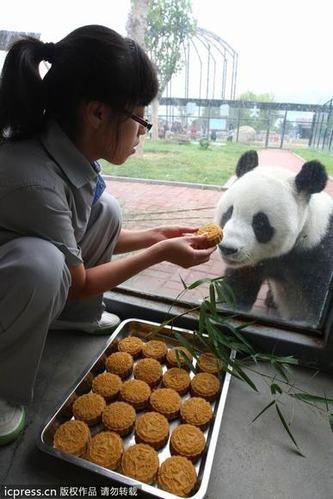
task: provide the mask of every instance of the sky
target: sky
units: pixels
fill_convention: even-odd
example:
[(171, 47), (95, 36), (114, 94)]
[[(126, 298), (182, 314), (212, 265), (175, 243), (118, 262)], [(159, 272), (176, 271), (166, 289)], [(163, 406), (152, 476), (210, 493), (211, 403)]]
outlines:
[[(192, 0), (192, 10), (199, 26), (215, 33), (232, 46), (239, 56), (237, 85), (236, 95), (249, 90), (257, 94), (272, 92), (276, 101), (287, 102), (321, 104), (333, 97), (333, 87), (332, 34), (333, 3), (328, 0), (241, 0)], [(104, 24), (125, 35), (127, 18), (131, 0), (58, 0), (54, 3), (43, 0), (11, 0), (2, 3), (0, 14), (0, 30), (10, 30), (40, 32), (43, 41), (57, 41), (74, 29), (85, 24)]]

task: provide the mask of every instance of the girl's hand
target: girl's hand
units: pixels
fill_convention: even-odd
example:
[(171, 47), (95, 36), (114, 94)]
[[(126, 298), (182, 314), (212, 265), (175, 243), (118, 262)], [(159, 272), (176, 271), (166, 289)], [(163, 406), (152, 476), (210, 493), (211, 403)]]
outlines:
[(192, 234), (197, 231), (197, 227), (179, 226), (161, 226), (152, 229), (132, 230), (122, 229), (119, 236), (115, 250), (115, 253), (124, 253), (146, 248), (150, 247), (162, 241), (172, 238), (180, 237), (186, 234)]
[(152, 232), (152, 237), (155, 242), (159, 242), (167, 239), (179, 237), (183, 236), (187, 234), (191, 234), (195, 233), (198, 229), (198, 227), (188, 226), (178, 226), (161, 226), (150, 229), (151, 234)]
[(209, 261), (211, 255), (216, 249), (216, 247), (205, 249), (206, 241), (206, 235), (196, 236), (198, 235), (188, 235), (186, 236), (166, 239), (156, 244), (153, 248), (159, 261), (167, 261), (179, 265), (184, 268), (187, 268), (201, 264)]

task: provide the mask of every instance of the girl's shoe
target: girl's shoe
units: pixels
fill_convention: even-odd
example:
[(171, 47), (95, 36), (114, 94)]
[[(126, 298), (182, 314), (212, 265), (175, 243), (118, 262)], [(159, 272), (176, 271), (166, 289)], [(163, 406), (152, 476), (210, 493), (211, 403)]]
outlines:
[(15, 406), (10, 404), (5, 400), (0, 398), (0, 445), (4, 445), (9, 443), (17, 438), (24, 428), (25, 424), (25, 409), (21, 406)]
[(117, 315), (104, 311), (100, 320), (96, 320), (92, 322), (77, 322), (71, 321), (55, 320), (50, 326), (49, 330), (73, 330), (83, 332), (94, 335), (109, 335), (117, 328), (121, 321)]

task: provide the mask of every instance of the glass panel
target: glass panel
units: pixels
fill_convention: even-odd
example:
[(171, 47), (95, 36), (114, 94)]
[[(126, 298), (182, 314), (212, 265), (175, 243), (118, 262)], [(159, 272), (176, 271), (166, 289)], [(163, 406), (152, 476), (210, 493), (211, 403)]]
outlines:
[[(280, 256), (278, 244), (284, 244), (290, 226), (291, 237), (295, 236), (295, 226), (294, 212), (289, 216), (288, 211), (293, 212), (292, 207), (278, 205), (274, 208), (277, 212), (271, 212), (270, 222), (274, 231), (273, 239), (266, 242), (259, 242), (252, 227), (253, 217), (259, 208), (244, 204), (244, 198), (236, 196), (233, 200), (233, 212), (228, 220), (229, 202), (222, 206), (228, 206), (223, 211), (224, 221), (220, 220), (225, 226), (224, 247), (238, 249), (250, 258), (251, 243), (253, 254), (260, 248), (259, 262), (255, 265), (247, 266), (248, 260), (237, 269), (225, 264), (221, 257), (221, 250), (215, 251), (209, 263), (186, 270), (165, 262), (148, 269), (126, 282), (124, 286), (129, 289), (138, 290), (157, 296), (175, 299), (183, 288), (181, 278), (188, 284), (203, 278), (214, 278), (225, 274), (227, 268), (230, 284), (236, 295), (237, 310), (274, 321), (285, 321), (308, 327), (318, 328), (332, 276), (333, 261), (332, 242), (332, 224), (326, 215), (327, 226), (318, 220), (315, 230), (307, 235), (308, 243), (310, 237), (317, 237), (322, 230), (328, 233), (314, 249), (292, 250)], [(164, 224), (175, 223), (195, 225), (211, 221), (214, 216), (215, 206), (235, 189), (237, 182), (225, 193), (217, 190), (167, 185), (110, 181), (109, 188), (123, 203), (125, 227), (130, 228), (138, 228), (159, 223)], [(195, 302), (207, 295), (208, 286), (204, 285), (196, 289), (185, 293), (180, 299), (189, 302)], [(259, 226), (257, 237), (267, 229), (264, 224), (268, 221), (259, 219)], [(326, 211), (324, 196), (323, 219), (325, 210), (328, 216), (331, 202), (327, 196), (328, 207)], [(273, 249), (278, 255), (273, 258), (267, 258)], [(266, 205), (266, 213), (270, 213), (270, 207)], [(279, 222), (280, 217), (284, 217), (284, 222)], [(299, 236), (296, 243), (301, 244)]]

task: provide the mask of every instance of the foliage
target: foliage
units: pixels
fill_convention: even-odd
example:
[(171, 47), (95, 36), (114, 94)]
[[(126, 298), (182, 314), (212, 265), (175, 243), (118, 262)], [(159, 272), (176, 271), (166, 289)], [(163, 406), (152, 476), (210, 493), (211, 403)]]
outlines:
[[(229, 307), (234, 308), (234, 301), (232, 289), (228, 287), (221, 276), (213, 279), (205, 278), (188, 285), (183, 282), (184, 289), (178, 298), (188, 290), (193, 289), (203, 284), (209, 284), (209, 295), (198, 308), (199, 313), (197, 330), (195, 330), (191, 341), (184, 336), (176, 332), (173, 333), (177, 340), (190, 351), (194, 358), (198, 357), (197, 353), (198, 349), (211, 352), (223, 362), (223, 371), (228, 373), (247, 384), (254, 391), (259, 391), (252, 377), (253, 373), (261, 376), (265, 379), (270, 399), (266, 406), (251, 420), (254, 422), (267, 411), (271, 409), (275, 410), (283, 428), (292, 442), (299, 454), (303, 455), (291, 429), (291, 425), (287, 421), (285, 414), (285, 404), (282, 400), (283, 396), (316, 409), (319, 415), (324, 415), (331, 430), (333, 433), (333, 400), (325, 396), (309, 393), (297, 386), (292, 377), (292, 372), (291, 368), (298, 365), (298, 360), (291, 356), (282, 356), (258, 352), (245, 337), (242, 332), (249, 324), (234, 325), (232, 321), (222, 316), (219, 310), (219, 304), (227, 303)], [(259, 371), (259, 363), (269, 363), (273, 372), (271, 376)], [(193, 365), (189, 363), (190, 369), (195, 372)], [(176, 319), (174, 318), (166, 323), (171, 323)]]
[(192, 17), (190, 0), (149, 0), (147, 18), (148, 24), (145, 39), (145, 44), (150, 56), (157, 68), (159, 78), (160, 90), (160, 96), (173, 75), (183, 67), (183, 45), (186, 39), (195, 33), (196, 23)]
[(236, 98), (239, 100), (247, 101), (264, 102), (274, 102), (275, 99), (273, 94), (271, 93), (256, 94), (252, 91), (248, 91), (241, 94)]
[[(269, 117), (269, 110), (258, 109), (256, 110), (245, 108), (241, 108), (240, 113), (240, 125), (247, 125), (253, 127), (256, 131), (265, 130), (266, 131)], [(274, 102), (274, 95), (270, 93), (256, 94), (250, 91), (248, 91), (239, 95), (237, 99), (242, 101), (261, 102)], [(237, 126), (239, 109), (235, 108), (230, 108), (229, 119), (234, 129)], [(273, 130), (276, 122), (280, 115), (279, 111), (271, 111), (270, 118), (270, 129)]]
[(209, 144), (210, 144), (208, 139), (204, 138), (202, 138), (202, 140), (201, 138), (199, 142), (200, 148), (201, 148), (205, 150), (207, 150), (209, 146)]
[(109, 174), (135, 178), (152, 179), (171, 181), (179, 181), (195, 183), (222, 185), (234, 174), (236, 164), (241, 154), (250, 148), (248, 145), (236, 144), (227, 144), (223, 146), (218, 146), (213, 144), (206, 150), (199, 148), (197, 143), (193, 143), (181, 145), (168, 143), (164, 140), (152, 141), (154, 140), (145, 140), (144, 153), (142, 159), (135, 156), (130, 157), (125, 164), (120, 166), (116, 165), (112, 165), (103, 160), (101, 162), (104, 174)]

